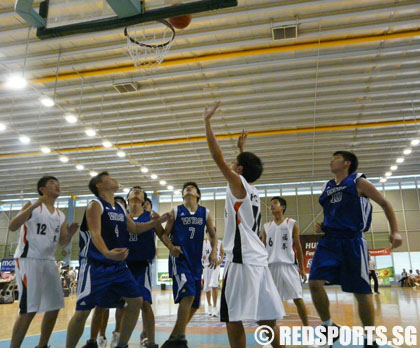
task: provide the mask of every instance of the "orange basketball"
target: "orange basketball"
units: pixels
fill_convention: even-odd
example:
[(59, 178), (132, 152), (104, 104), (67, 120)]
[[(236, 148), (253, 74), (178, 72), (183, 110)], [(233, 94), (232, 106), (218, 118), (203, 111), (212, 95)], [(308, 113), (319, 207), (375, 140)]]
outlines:
[(191, 23), (192, 17), (192, 16), (188, 14), (189, 15), (183, 15), (175, 17), (169, 18), (169, 21), (172, 26), (178, 29), (185, 29)]

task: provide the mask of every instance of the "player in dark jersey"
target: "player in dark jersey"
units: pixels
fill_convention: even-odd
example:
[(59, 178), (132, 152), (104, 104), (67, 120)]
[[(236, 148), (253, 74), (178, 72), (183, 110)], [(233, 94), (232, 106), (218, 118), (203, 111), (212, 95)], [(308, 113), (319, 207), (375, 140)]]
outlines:
[(97, 197), (88, 204), (80, 230), (80, 269), (78, 277), (77, 302), (76, 311), (68, 325), (66, 348), (75, 348), (83, 332), (86, 320), (90, 313), (91, 309), (97, 305), (101, 307), (107, 307), (106, 303), (122, 298), (128, 304), (122, 319), (121, 332), (117, 348), (128, 348), (128, 341), (136, 324), (141, 306), (141, 294), (136, 285), (135, 279), (128, 269), (125, 260), (129, 254), (128, 249), (123, 247), (127, 243), (124, 238), (128, 239), (128, 231), (132, 233), (142, 233), (150, 230), (168, 219), (168, 214), (164, 214), (159, 218), (143, 224), (137, 224), (128, 216), (122, 205), (114, 203), (114, 194), (119, 188), (119, 183), (106, 172), (102, 172), (90, 180), (89, 189)]
[[(152, 269), (152, 263), (156, 255), (155, 232), (160, 239), (163, 233), (162, 225), (158, 225), (157, 227), (139, 235), (130, 233), (128, 243), (129, 255), (126, 260), (127, 265), (134, 277), (140, 290), (143, 299), (142, 310), (143, 331), (141, 337), (141, 341), (142, 345), (148, 348), (157, 348), (158, 346), (155, 342), (155, 320), (152, 305), (152, 277), (151, 273)], [(151, 221), (151, 213), (143, 208), (144, 204), (147, 199), (147, 193), (139, 186), (132, 187), (127, 195), (127, 199), (129, 206), (129, 213), (135, 223), (145, 223)], [(125, 309), (117, 309), (117, 311), (122, 311)]]
[(182, 192), (184, 203), (174, 208), (171, 213), (171, 217), (166, 226), (162, 239), (165, 244), (170, 250), (169, 263), (169, 272), (173, 282), (173, 293), (175, 303), (179, 303), (177, 321), (169, 339), (165, 342), (162, 348), (183, 348), (188, 347), (185, 337), (186, 326), (200, 305), (202, 266), (201, 262), (205, 228), (207, 227), (212, 248), (209, 258), (210, 266), (215, 269), (217, 262), (217, 239), (213, 222), (208, 210), (204, 207), (198, 204), (201, 196), (200, 190), (195, 182), (188, 182), (184, 184)]
[[(362, 233), (369, 230), (372, 216), (372, 207), (369, 201), (371, 199), (381, 206), (385, 213), (391, 229), (389, 239), (394, 249), (402, 245), (402, 238), (398, 231), (397, 223), (394, 212), (390, 204), (363, 175), (356, 172), (358, 165), (358, 159), (353, 153), (345, 151), (338, 151), (333, 154), (330, 164), (331, 172), (336, 176), (326, 184), (319, 200), (324, 212), (324, 222), (316, 226), (316, 231), (325, 233), (323, 237), (318, 244), (312, 263), (309, 280), (309, 284), (313, 302), (324, 325), (328, 326), (333, 325), (330, 314), (328, 297), (324, 288), (325, 282), (332, 284), (340, 284), (343, 291), (354, 293), (358, 303), (359, 315), (364, 326), (374, 326), (374, 309), (369, 278), (368, 261), (368, 247)], [(365, 340), (365, 347), (377, 347), (376, 342), (369, 346)]]

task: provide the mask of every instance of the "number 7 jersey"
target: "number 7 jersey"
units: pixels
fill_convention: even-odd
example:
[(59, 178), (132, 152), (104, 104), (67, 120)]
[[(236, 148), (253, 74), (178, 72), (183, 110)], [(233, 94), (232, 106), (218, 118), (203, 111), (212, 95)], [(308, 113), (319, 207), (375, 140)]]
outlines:
[[(14, 258), (27, 258), (42, 259), (55, 260), (55, 255), (62, 225), (65, 220), (65, 216), (59, 209), (55, 208), (54, 212), (50, 213), (46, 205), (43, 204), (33, 210), (31, 215), (25, 223), (21, 226), (18, 243), (14, 256)], [(34, 204), (37, 200), (33, 200), (30, 204)]]
[(261, 218), (260, 201), (258, 190), (254, 186), (249, 184), (241, 175), (240, 177), (243, 185), (247, 193), (246, 197), (242, 199), (236, 198), (232, 193), (229, 186), (227, 187), (225, 209), (225, 233), (223, 242), (223, 246), (226, 254), (226, 260), (236, 263), (254, 265), (267, 266), (268, 255), (264, 245), (259, 238), (259, 234)]
[(196, 212), (192, 213), (183, 205), (178, 205), (174, 210), (174, 216), (175, 220), (171, 236), (171, 240), (174, 245), (181, 247), (183, 254), (179, 257), (180, 261), (185, 260), (197, 281), (200, 280), (202, 271), (202, 254), (205, 230), (209, 211), (205, 207), (198, 205)]

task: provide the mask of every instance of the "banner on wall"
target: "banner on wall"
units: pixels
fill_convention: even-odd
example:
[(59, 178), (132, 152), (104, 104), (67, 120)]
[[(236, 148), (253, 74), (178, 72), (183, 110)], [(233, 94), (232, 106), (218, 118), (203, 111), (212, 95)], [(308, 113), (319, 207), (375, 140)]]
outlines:
[(15, 271), (15, 260), (12, 258), (6, 258), (1, 261), (1, 272), (8, 272)]
[(369, 252), (371, 256), (387, 256), (391, 255), (391, 249), (389, 248), (383, 248), (379, 249), (369, 249)]
[(169, 273), (167, 272), (158, 272), (158, 282), (172, 284), (172, 280), (169, 276)]
[(313, 257), (318, 243), (321, 237), (321, 235), (301, 235), (300, 238), (302, 248), (303, 252), (305, 269), (306, 273), (309, 274)]
[(387, 267), (385, 268), (378, 269), (376, 270), (377, 276), (380, 280), (381, 279), (393, 277), (395, 277), (394, 272), (394, 268), (392, 267)]

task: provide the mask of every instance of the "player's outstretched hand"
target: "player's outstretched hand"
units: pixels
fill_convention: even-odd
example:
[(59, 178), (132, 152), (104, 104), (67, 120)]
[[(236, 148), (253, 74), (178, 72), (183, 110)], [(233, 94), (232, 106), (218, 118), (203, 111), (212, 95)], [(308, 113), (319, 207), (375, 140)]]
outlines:
[(304, 284), (307, 280), (307, 276), (305, 270), (299, 269), (299, 274)]
[(209, 256), (209, 266), (211, 269), (215, 269), (217, 266), (218, 261), (217, 258), (217, 254), (216, 250), (215, 250), (211, 252)]
[(126, 259), (128, 255), (129, 252), (127, 248), (114, 248), (116, 249), (109, 250), (104, 256), (109, 259), (116, 261), (122, 261)]
[(73, 223), (67, 225), (67, 230), (69, 235), (73, 236), (77, 231), (79, 227), (79, 224), (77, 222), (73, 222)]
[(390, 234), (389, 239), (389, 240), (392, 245), (392, 249), (397, 248), (402, 245), (402, 237), (400, 233), (398, 232), (394, 232)]
[(241, 134), (238, 139), (237, 146), (239, 148), (240, 152), (243, 152), (244, 150), (245, 144), (247, 140), (248, 133), (249, 132), (243, 129)]
[(209, 108), (206, 106), (203, 114), (205, 122), (206, 121), (207, 121), (211, 119), (211, 118), (214, 114), (218, 108), (221, 104), (221, 103), (222, 102), (218, 101), (210, 108)]
[(173, 246), (170, 250), (170, 254), (176, 258), (177, 258), (182, 254), (183, 254), (181, 247), (177, 246)]
[(165, 213), (161, 215), (157, 220), (158, 223), (160, 224), (165, 222), (171, 219), (171, 213)]

